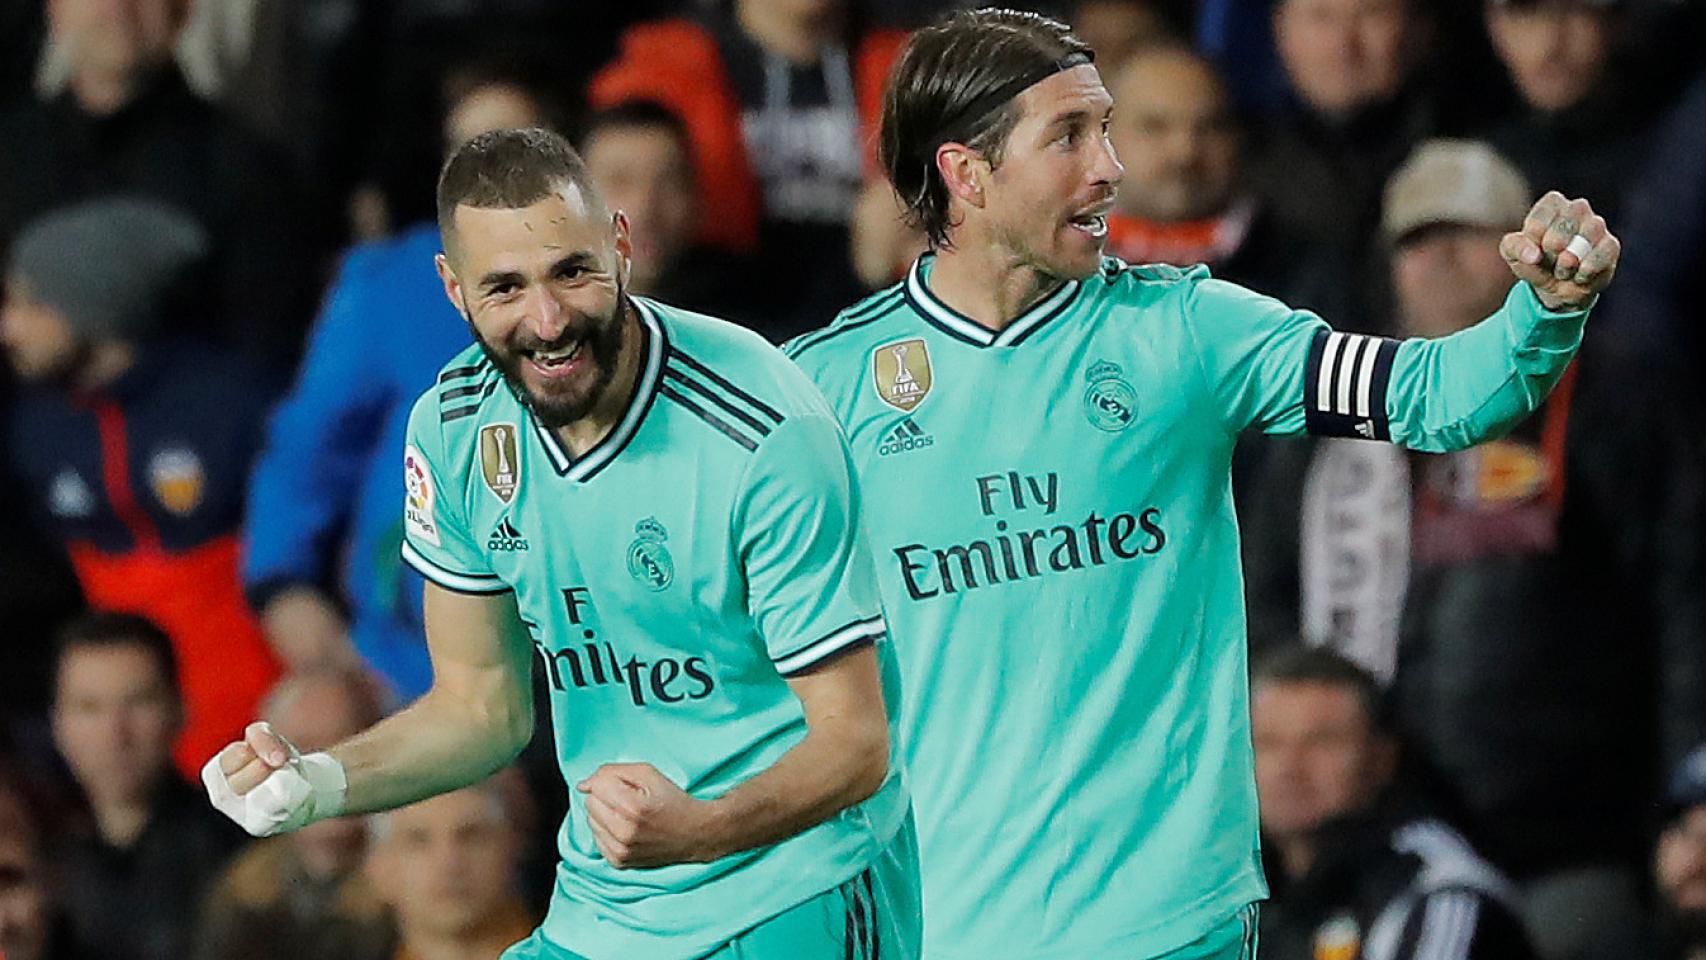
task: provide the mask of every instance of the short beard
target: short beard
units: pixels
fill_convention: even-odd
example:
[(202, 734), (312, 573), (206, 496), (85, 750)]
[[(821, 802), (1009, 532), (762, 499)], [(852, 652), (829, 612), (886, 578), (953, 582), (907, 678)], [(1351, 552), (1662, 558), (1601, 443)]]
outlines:
[(608, 323), (595, 322), (586, 333), (583, 344), (596, 366), (596, 376), (589, 390), (579, 399), (552, 399), (539, 397), (530, 392), (520, 374), (519, 366), (523, 359), (517, 354), (506, 354), (485, 340), (474, 325), (465, 304), (464, 317), (474, 338), (486, 356), (503, 377), (512, 394), (548, 430), (567, 426), (588, 416), (603, 398), (614, 379), (621, 353), (625, 321), (632, 308), (628, 301), (625, 285), (619, 280), (613, 317)]

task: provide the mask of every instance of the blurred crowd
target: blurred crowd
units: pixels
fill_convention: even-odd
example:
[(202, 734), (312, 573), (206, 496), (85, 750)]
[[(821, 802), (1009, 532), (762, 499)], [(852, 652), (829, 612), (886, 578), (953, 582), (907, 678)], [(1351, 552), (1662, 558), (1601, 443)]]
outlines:
[[(898, 278), (922, 247), (872, 163), (884, 79), (909, 30), (954, 5), (940, 0), (9, 0), (0, 10), (0, 336), (8, 361), (0, 386), (0, 810), (0, 955), (9, 960), (489, 958), (530, 930), (551, 883), (551, 828), (565, 805), (546, 737), (489, 782), (375, 818), (331, 821), (285, 837), (249, 842), (200, 797), (199, 765), (259, 717), (309, 751), (336, 743), (428, 687), (419, 578), (400, 563), (399, 455), (409, 406), (471, 334), (434, 275), (433, 181), (445, 149), (488, 129), (543, 124), (570, 135), (635, 238), (630, 291), (745, 323), (779, 343)], [(1623, 241), (1624, 259), (1573, 370), (1536, 416), (1500, 440), (1441, 457), (1354, 441), (1248, 437), (1234, 464), (1249, 594), (1257, 772), (1273, 901), (1263, 910), (1263, 957), (1284, 960), (1431, 957), (1706, 960), (1706, 334), (1706, 306), (1685, 284), (1706, 265), (1706, 10), (1692, 0), (1062, 0), (1018, 5), (1064, 18), (1090, 43), (1116, 104), (1109, 134), (1126, 169), (1107, 252), (1132, 262), (1195, 263), (1358, 333), (1445, 337), (1497, 309), (1513, 280), (1496, 247), (1543, 190), (1588, 198)]]

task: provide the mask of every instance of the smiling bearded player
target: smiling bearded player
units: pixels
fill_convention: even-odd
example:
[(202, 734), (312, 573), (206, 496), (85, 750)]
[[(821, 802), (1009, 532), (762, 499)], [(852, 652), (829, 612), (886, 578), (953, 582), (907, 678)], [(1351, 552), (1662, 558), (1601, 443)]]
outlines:
[(426, 577), (426, 631), (434, 677), (431, 690), (407, 709), (328, 751), (303, 756), (259, 723), (202, 771), (215, 805), (258, 836), (330, 817), (393, 808), (476, 782), (515, 757), (532, 733), (529, 660), (537, 650), (549, 685), (559, 766), (574, 790), (558, 840), (561, 859), (546, 921), (505, 960), (867, 960), (916, 956), (916, 864), (905, 788), (891, 763), (885, 697), (895, 679), (845, 444), (822, 399), (794, 366), (752, 332), (625, 293), (630, 247), (626, 217), (606, 211), (575, 152), (556, 134), (529, 129), (481, 135), (449, 158), (438, 186), (444, 287), (480, 341), (453, 359), (414, 408), (408, 431), (404, 558)]
[(1230, 459), (1239, 431), (1365, 437), (1431, 452), (1467, 448), (1528, 416), (1558, 380), (1579, 344), (1588, 307), (1613, 274), (1619, 244), (1585, 202), (1547, 193), (1500, 246), (1518, 281), (1498, 313), (1450, 338), (1401, 342), (1332, 332), (1321, 319), (1193, 270), (1128, 265), (1102, 256), (1105, 218), (1123, 172), (1105, 135), (1111, 103), (1087, 49), (1061, 24), (1032, 14), (988, 10), (960, 13), (913, 36), (893, 75), (882, 119), (881, 156), (892, 185), (934, 247), (903, 280), (786, 348), (824, 392), (847, 431), (865, 499), (883, 600), (904, 677), (901, 742), (919, 828), (926, 954), (931, 960), (1244, 957), (1254, 952), (1254, 904), (1267, 893), (1259, 864), (1239, 550), (1230, 489)]

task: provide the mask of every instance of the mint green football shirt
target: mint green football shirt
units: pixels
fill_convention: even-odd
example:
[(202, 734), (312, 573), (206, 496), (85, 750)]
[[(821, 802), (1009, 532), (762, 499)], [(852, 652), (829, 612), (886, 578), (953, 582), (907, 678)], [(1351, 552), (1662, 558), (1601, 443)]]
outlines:
[(902, 281), (784, 348), (821, 389), (846, 430), (860, 477), (886, 614), (903, 673), (902, 744), (919, 832), (924, 901), (924, 955), (931, 960), (1154, 958), (1196, 940), (1266, 894), (1259, 858), (1239, 543), (1230, 484), (1230, 459), (1240, 430), (1360, 436), (1432, 451), (1467, 447), (1522, 419), (1542, 401), (1578, 347), (1585, 313), (1548, 313), (1522, 284), (1493, 318), (1451, 338), (1403, 342), (1331, 331), (1321, 319), (1194, 270), (1130, 266), (1111, 258), (1091, 279), (1066, 283), (997, 334), (956, 313), (930, 293), (928, 255)]
[[(606, 763), (648, 762), (696, 798), (714, 798), (770, 766), (807, 732), (801, 706), (784, 679), (862, 645), (875, 644), (892, 701), (896, 679), (848, 454), (839, 428), (815, 388), (773, 346), (733, 325), (636, 298), (644, 341), (637, 388), (622, 419), (603, 441), (576, 458), (534, 420), (476, 345), (456, 356), (414, 408), (408, 430), (404, 558), (440, 588), (472, 594), (512, 592), (549, 684), (557, 753), (564, 779), (572, 785)], [(640, 870), (615, 870), (600, 856), (577, 792), (557, 837), (561, 859), (543, 933), (552, 943), (593, 960), (699, 958), (744, 931), (855, 877), (880, 855), (908, 817), (908, 801), (897, 771), (873, 797), (788, 840), (709, 863)]]

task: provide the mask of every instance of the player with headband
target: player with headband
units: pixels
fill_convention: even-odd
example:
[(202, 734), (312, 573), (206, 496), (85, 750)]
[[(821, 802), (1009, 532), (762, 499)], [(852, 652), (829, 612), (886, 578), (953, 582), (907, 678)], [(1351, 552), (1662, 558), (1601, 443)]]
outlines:
[(932, 246), (900, 283), (846, 310), (826, 329), (797, 338), (786, 350), (823, 390), (847, 432), (861, 481), (883, 598), (902, 669), (902, 747), (919, 823), (926, 954), (932, 960), (1249, 957), (1254, 952), (1255, 904), (1267, 894), (1259, 860), (1239, 547), (1229, 479), (1232, 450), (1241, 430), (1367, 438), (1435, 452), (1470, 447), (1521, 420), (1541, 403), (1577, 350), (1589, 306), (1614, 273), (1619, 244), (1586, 202), (1548, 193), (1500, 244), (1517, 280), (1502, 308), (1477, 326), (1445, 339), (1400, 341), (1334, 332), (1318, 317), (1193, 270), (1128, 264), (1103, 256), (1106, 219), (1123, 172), (1105, 134), (1112, 103), (1087, 48), (1062, 24), (1034, 14), (982, 9), (958, 13), (914, 35), (896, 68), (882, 118), (881, 157), (895, 191)]

